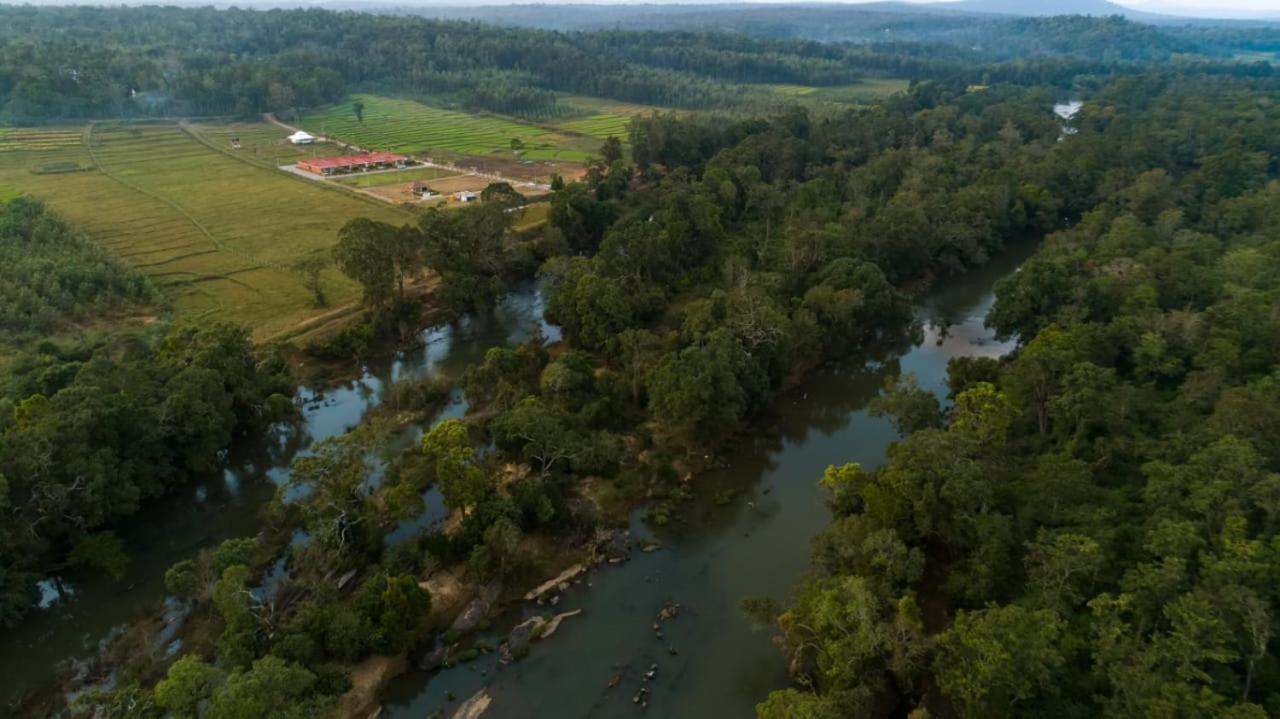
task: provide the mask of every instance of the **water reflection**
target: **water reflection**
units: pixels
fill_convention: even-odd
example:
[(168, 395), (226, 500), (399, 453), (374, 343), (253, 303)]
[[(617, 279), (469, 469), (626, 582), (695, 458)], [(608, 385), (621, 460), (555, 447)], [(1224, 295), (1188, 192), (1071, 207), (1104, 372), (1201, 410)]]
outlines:
[[(485, 719), (543, 716), (562, 718), (632, 716), (639, 710), (631, 701), (641, 687), (648, 687), (648, 714), (663, 717), (740, 717), (753, 715), (754, 706), (770, 689), (786, 685), (784, 660), (766, 632), (755, 632), (737, 607), (742, 598), (761, 595), (783, 600), (808, 566), (808, 542), (830, 520), (815, 482), (827, 465), (858, 462), (871, 469), (883, 462), (887, 446), (897, 437), (889, 422), (868, 416), (864, 408), (890, 374), (913, 371), (927, 389), (944, 396), (946, 363), (952, 356), (1001, 353), (1011, 346), (993, 339), (981, 322), (993, 301), (991, 286), (1031, 250), (1022, 246), (1005, 253), (988, 267), (937, 287), (922, 303), (920, 318), (925, 331), (911, 343), (815, 372), (803, 386), (781, 397), (774, 412), (760, 428), (726, 455), (724, 466), (697, 478), (695, 500), (683, 510), (684, 522), (653, 530), (633, 515), (630, 526), (637, 537), (659, 543), (661, 550), (637, 554), (622, 568), (596, 571), (565, 593), (556, 611), (583, 610), (522, 661), (503, 667), (493, 654), (435, 674), (411, 673), (391, 683), (384, 708), (388, 717), (424, 717), (486, 687), (494, 700)], [(681, 603), (680, 617), (663, 623), (661, 636), (651, 628), (658, 610), (672, 601)], [(542, 608), (519, 607), (506, 626)], [(643, 675), (654, 662), (660, 666), (655, 680), (646, 682)], [(608, 687), (614, 674), (621, 675), (618, 687)]]
[[(543, 320), (543, 298), (532, 281), (516, 287), (489, 316), (464, 320), (454, 325), (425, 330), (419, 347), (368, 364), (357, 378), (334, 387), (299, 389), (295, 399), (302, 410), (302, 421), (279, 424), (263, 435), (238, 441), (227, 454), (225, 472), (202, 482), (194, 483), (146, 506), (141, 520), (119, 530), (132, 560), (125, 580), (118, 582), (94, 572), (75, 572), (41, 583), (41, 611), (32, 612), (17, 629), (0, 632), (0, 707), (24, 693), (38, 689), (52, 678), (59, 662), (88, 654), (109, 637), (112, 630), (155, 609), (164, 597), (163, 574), (169, 566), (227, 538), (251, 536), (259, 531), (259, 510), (288, 479), (291, 463), (319, 442), (338, 435), (357, 425), (365, 413), (379, 404), (387, 387), (400, 378), (439, 372), (457, 378), (491, 346), (524, 342), (538, 333), (552, 343), (560, 338), (559, 329)], [(286, 566), (273, 566), (261, 591), (267, 591), (286, 574)], [(444, 413), (455, 417), (465, 410), (457, 393)]]

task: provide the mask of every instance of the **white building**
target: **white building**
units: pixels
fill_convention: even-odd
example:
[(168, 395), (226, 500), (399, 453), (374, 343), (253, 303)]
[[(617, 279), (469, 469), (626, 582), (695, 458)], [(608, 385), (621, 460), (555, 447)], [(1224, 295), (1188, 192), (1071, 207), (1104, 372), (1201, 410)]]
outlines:
[(455, 198), (458, 202), (465, 203), (473, 202), (478, 199), (479, 195), (473, 191), (460, 191), (455, 194)]
[(289, 141), (293, 144), (298, 145), (314, 143), (316, 138), (312, 135), (304, 131), (299, 130), (288, 137)]

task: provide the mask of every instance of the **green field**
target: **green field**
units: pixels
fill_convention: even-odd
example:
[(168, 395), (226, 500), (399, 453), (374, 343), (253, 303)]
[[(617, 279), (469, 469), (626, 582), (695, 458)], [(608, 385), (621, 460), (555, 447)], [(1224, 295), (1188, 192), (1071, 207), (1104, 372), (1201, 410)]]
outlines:
[(422, 180), (433, 180), (448, 177), (457, 176), (457, 172), (441, 168), (426, 167), (392, 172), (380, 172), (357, 176), (340, 177), (331, 181), (347, 186), (363, 188), (378, 187)]
[(786, 84), (768, 84), (756, 86), (766, 90), (771, 94), (794, 100), (802, 104), (845, 104), (854, 105), (870, 103), (900, 92), (905, 92), (909, 86), (909, 80), (894, 78), (868, 78), (854, 84), (820, 87)]
[[(294, 145), (286, 140), (292, 131), (279, 126), (263, 122), (236, 122), (220, 124), (193, 124), (188, 127), (209, 143), (232, 152), (245, 159), (273, 166), (295, 163), (300, 160), (345, 154), (350, 151), (330, 143), (318, 143), (307, 145)], [(231, 141), (233, 137), (240, 141), (240, 149), (233, 150)]]
[[(372, 149), (408, 153), (429, 153), (437, 151), (475, 156), (494, 156), (514, 158), (510, 141), (516, 137), (524, 143), (522, 158), (530, 160), (557, 160), (581, 162), (598, 149), (598, 144), (594, 139), (558, 132), (515, 120), (487, 115), (475, 115), (430, 107), (417, 102), (371, 95), (353, 95), (350, 101), (322, 108), (304, 115), (298, 123), (309, 131)], [(364, 103), (364, 122), (357, 121), (352, 104), (356, 100)]]
[[(245, 162), (204, 145), (173, 124), (99, 126), (90, 133), (81, 128), (41, 131), (45, 137), (84, 138), (78, 145), (64, 140), (24, 140), (30, 144), (0, 152), (0, 185), (34, 195), (152, 277), (181, 318), (217, 317), (246, 323), (260, 339), (277, 334), (318, 313), (297, 275), (288, 269), (298, 258), (330, 248), (340, 225), (358, 215), (400, 223), (411, 217), (392, 207)], [(323, 279), (331, 305), (340, 305), (357, 297), (355, 285), (330, 268)], [(40, 175), (31, 169), (47, 165), (81, 165), (95, 170)], [(32, 137), (21, 129), (4, 133), (10, 143), (15, 136)]]
[(571, 115), (566, 119), (554, 121), (550, 124), (558, 129), (585, 135), (602, 140), (614, 135), (625, 142), (628, 136), (627, 127), (632, 117), (662, 111), (662, 108), (584, 96), (566, 96), (558, 99), (557, 105), (569, 111)]

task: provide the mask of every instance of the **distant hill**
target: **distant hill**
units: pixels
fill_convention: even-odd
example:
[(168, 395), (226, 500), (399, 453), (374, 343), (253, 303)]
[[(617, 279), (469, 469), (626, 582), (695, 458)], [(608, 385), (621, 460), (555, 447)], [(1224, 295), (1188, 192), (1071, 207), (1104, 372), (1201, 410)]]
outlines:
[(1153, 20), (1172, 19), (1172, 17), (1133, 10), (1107, 0), (961, 0), (935, 6), (961, 11), (1025, 16), (1085, 15), (1098, 16), (1108, 16), (1117, 15), (1136, 20)]

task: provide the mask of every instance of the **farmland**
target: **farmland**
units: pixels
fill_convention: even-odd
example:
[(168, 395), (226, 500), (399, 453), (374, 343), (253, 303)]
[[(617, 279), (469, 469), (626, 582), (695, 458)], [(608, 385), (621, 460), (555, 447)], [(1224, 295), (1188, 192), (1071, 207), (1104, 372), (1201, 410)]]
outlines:
[(336, 145), (328, 143), (317, 143), (305, 145), (293, 145), (286, 140), (290, 132), (282, 127), (264, 122), (234, 122), (217, 124), (192, 124), (188, 126), (191, 131), (209, 143), (228, 150), (232, 149), (232, 138), (238, 139), (240, 148), (234, 152), (241, 158), (272, 166), (294, 163), (303, 159), (339, 155), (349, 151)]
[[(282, 332), (317, 313), (299, 277), (288, 268), (301, 257), (327, 250), (342, 222), (359, 215), (401, 223), (409, 217), (394, 208), (258, 167), (206, 146), (173, 124), (112, 126), (6, 131), (0, 153), (0, 187), (37, 196), (115, 251), (123, 260), (147, 272), (181, 318), (217, 317), (246, 323), (260, 339)], [(356, 298), (356, 286), (331, 268), (322, 279), (331, 304), (340, 304)], [(82, 171), (45, 171), (40, 168), (90, 168)]]
[[(518, 138), (523, 144), (521, 157), (528, 160), (550, 160), (581, 162), (598, 149), (598, 142), (594, 139), (547, 129), (520, 121), (489, 115), (475, 115), (431, 107), (414, 101), (370, 95), (353, 95), (350, 101), (329, 106), (303, 115), (298, 124), (309, 131), (373, 149), (407, 153), (451, 153), (459, 155), (513, 157), (511, 141)], [(354, 102), (364, 102), (363, 121), (358, 121), (352, 107)]]
[(652, 106), (621, 102), (593, 97), (572, 95), (559, 98), (557, 104), (571, 113), (571, 117), (551, 122), (552, 126), (562, 130), (585, 135), (602, 140), (610, 136), (615, 136), (624, 141), (628, 138), (627, 127), (632, 117), (666, 110)]

